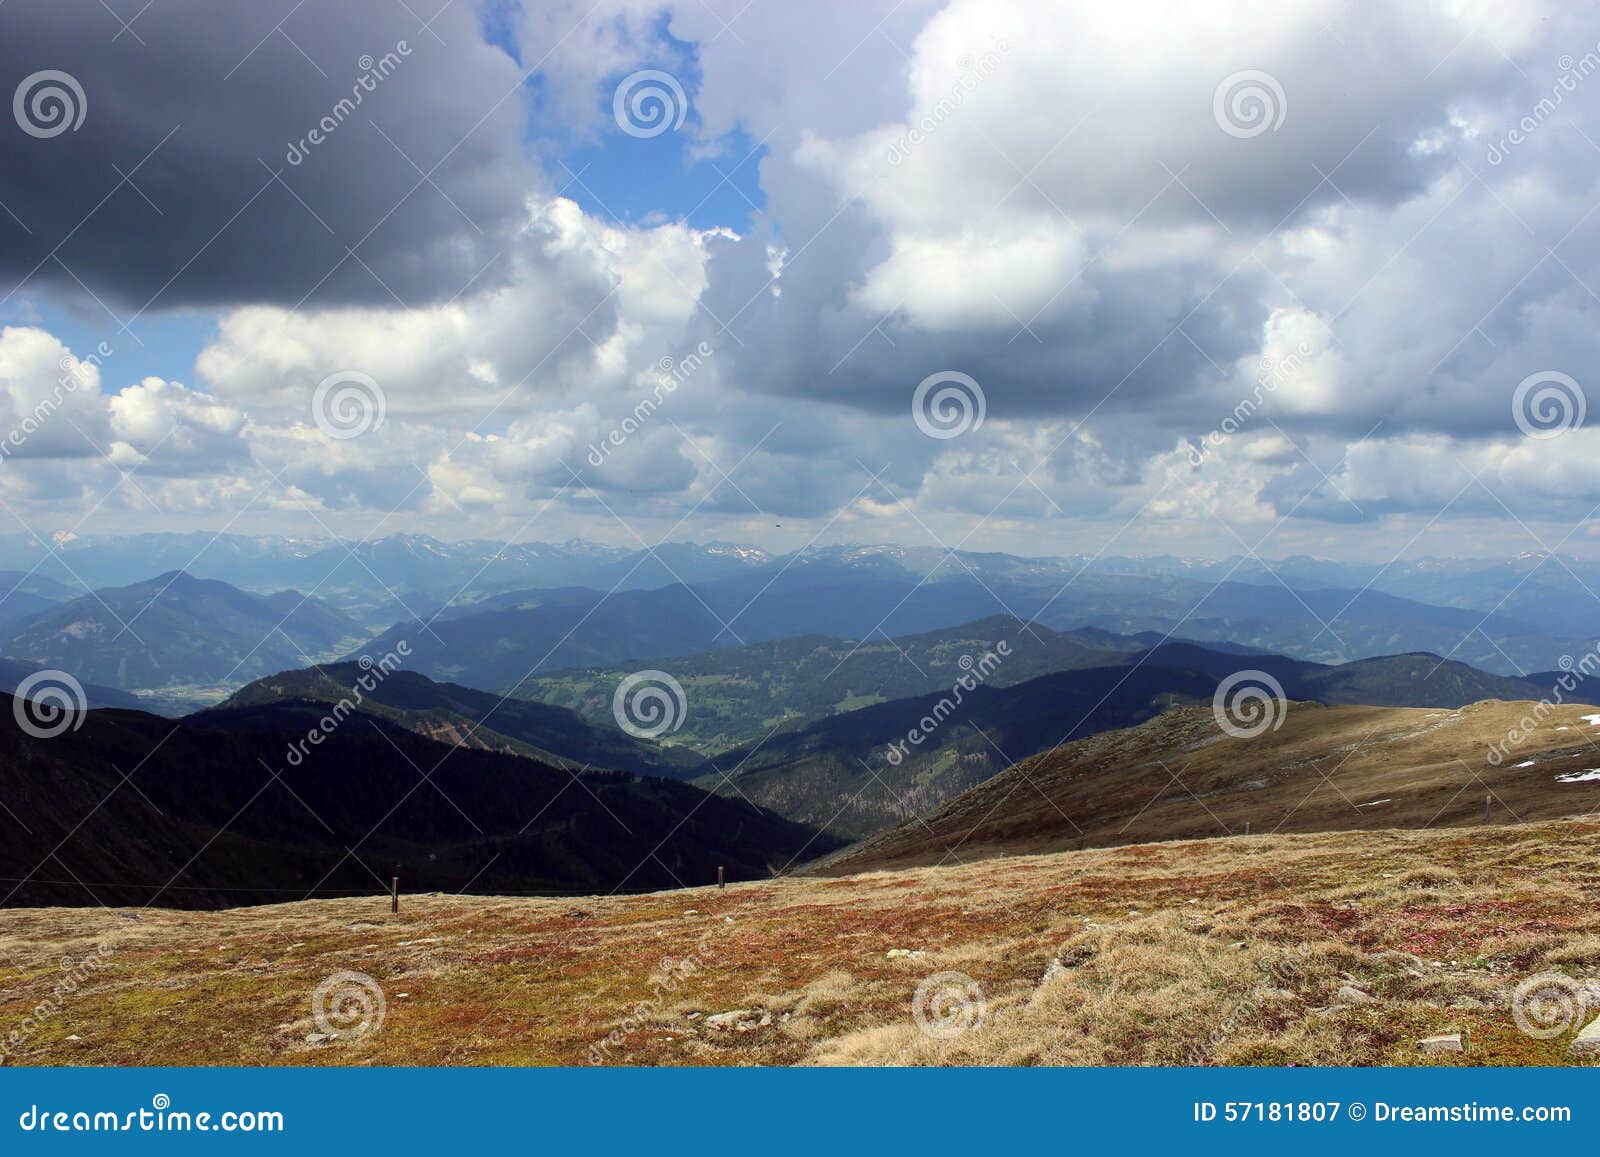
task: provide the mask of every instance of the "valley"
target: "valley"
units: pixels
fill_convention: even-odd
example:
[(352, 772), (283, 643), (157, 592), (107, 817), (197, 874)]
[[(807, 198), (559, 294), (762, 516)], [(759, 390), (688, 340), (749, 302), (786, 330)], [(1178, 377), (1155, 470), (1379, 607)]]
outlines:
[[(79, 596), (25, 575), (0, 676), (13, 690), (68, 676), (68, 713), (0, 696), (0, 793), (15, 829), (0, 848), (0, 1016), (33, 1025), (4, 1055), (16, 1064), (1565, 1064), (1588, 1055), (1518, 1029), (1519, 984), (1541, 970), (1583, 976), (1600, 967), (1593, 850), (1600, 807), (1600, 720), (1586, 651), (1556, 634), (1532, 645), (1551, 665), (1506, 670), (1507, 647), (1539, 636), (1528, 624), (1386, 594), (1215, 583), (1183, 614), (1164, 610), (1201, 579), (1082, 570), (1063, 588), (1057, 563), (979, 555), (961, 575), (916, 552), (857, 551), (778, 560), (752, 551), (679, 551), (695, 584), (515, 587), (450, 597), (247, 590), (183, 571)], [(306, 1014), (307, 996), (354, 975), (381, 1023), (343, 1036)], [(59, 958), (95, 960), (87, 993), (42, 1023), (27, 1018)], [(646, 559), (569, 550), (539, 557), (548, 574), (579, 579)], [(441, 569), (437, 553), (389, 544), (360, 561)], [(1496, 670), (1452, 658), (1475, 633), (1496, 650)], [(374, 630), (375, 607), (433, 606), (427, 616)], [(643, 728), (621, 695), (640, 680), (658, 696)], [(1241, 679), (1261, 690), (1243, 717), (1222, 696)], [(1418, 1045), (1435, 1037), (1463, 1045), (1444, 1057)], [(1441, 646), (1367, 653), (1378, 641)]]

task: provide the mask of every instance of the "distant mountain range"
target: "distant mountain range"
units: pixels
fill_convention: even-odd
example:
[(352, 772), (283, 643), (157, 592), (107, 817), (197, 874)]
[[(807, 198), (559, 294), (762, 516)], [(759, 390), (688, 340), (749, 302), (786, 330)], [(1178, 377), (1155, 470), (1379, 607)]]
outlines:
[(292, 588), (311, 591), (374, 630), (511, 590), (584, 587), (598, 591), (648, 589), (821, 566), (909, 582), (976, 576), (985, 582), (1043, 583), (1055, 591), (1076, 575), (1174, 579), (1211, 586), (1219, 581), (1298, 592), (1325, 590), (1375, 592), (1427, 604), (1500, 615), (1527, 634), (1564, 638), (1600, 635), (1600, 562), (1534, 551), (1503, 559), (1406, 559), (1379, 564), (1348, 563), (1298, 556), (1280, 560), (1102, 556), (1027, 558), (1003, 554), (878, 545), (813, 547), (798, 555), (775, 554), (751, 544), (666, 542), (651, 552), (574, 540), (558, 544), (451, 541), (405, 533), (347, 544), (328, 539), (199, 533), (67, 536), (47, 552), (29, 535), (0, 536), (0, 567), (30, 573), (30, 583), (55, 583), (65, 590), (33, 592), (58, 601), (96, 587), (123, 586), (177, 569), (260, 593)]
[[(182, 571), (76, 596), (38, 575), (15, 574), (10, 596), (42, 601), (7, 628), (0, 691), (50, 667), (78, 677), (93, 711), (62, 736), (35, 741), (8, 712), (0, 717), (0, 799), (26, 819), (24, 835), (0, 849), (0, 875), (27, 876), (22, 903), (83, 903), (73, 878), (127, 883), (101, 899), (132, 904), (172, 880), (166, 903), (221, 904), (316, 888), (365, 890), (399, 871), (413, 888), (551, 891), (705, 883), (722, 864), (732, 878), (754, 878), (931, 813), (996, 778), (1022, 788), (1007, 769), (1057, 747), (1209, 704), (1221, 680), (1245, 668), (1270, 676), (1291, 700), (1451, 711), (1482, 700), (1529, 700), (1550, 694), (1563, 670), (1501, 675), (1410, 646), (1417, 640), (1549, 653), (1577, 642), (1528, 634), (1516, 620), (1369, 591), (1207, 582), (1180, 576), (1081, 573), (1066, 583), (1054, 563), (970, 555), (979, 566), (909, 577), (927, 556), (866, 549), (787, 560), (704, 555), (723, 577), (650, 589), (522, 588), (488, 593), (371, 636), (343, 610), (290, 589), (257, 594)], [(624, 678), (651, 669), (679, 680), (687, 703), (680, 727), (652, 743), (621, 730), (611, 700)], [(174, 722), (128, 708), (153, 693), (201, 687), (220, 704)], [(1304, 657), (1383, 646), (1403, 651), (1332, 664)], [(382, 656), (402, 656), (398, 671), (370, 666)]]
[[(1220, 681), (1242, 670), (1262, 672), (1279, 681), (1286, 698), (1330, 703), (1455, 708), (1484, 699), (1529, 700), (1548, 694), (1556, 673), (1531, 679), (1504, 678), (1427, 654), (1397, 655), (1330, 667), (1276, 656), (1215, 651), (1195, 644), (1167, 644), (1122, 655), (1116, 665), (1063, 671), (1004, 686), (1005, 661), (981, 684), (956, 696), (953, 687), (829, 716), (799, 729), (782, 731), (713, 758), (713, 773), (697, 782), (720, 793), (743, 797), (796, 820), (854, 839), (933, 808), (1023, 759), (1082, 736), (1142, 722), (1178, 704), (1210, 705)], [(1004, 623), (989, 622), (987, 629), (1005, 631)], [(1600, 698), (1599, 684), (1585, 698)]]
[(1100, 631), (1061, 633), (1002, 614), (973, 622), (917, 634), (856, 640), (811, 634), (687, 655), (645, 658), (630, 667), (594, 667), (553, 672), (525, 682), (518, 693), (540, 701), (569, 707), (594, 720), (610, 719), (614, 689), (635, 667), (666, 671), (684, 687), (687, 708), (672, 741), (708, 755), (755, 743), (774, 729), (793, 730), (830, 715), (947, 688), (969, 667), (1003, 640), (1010, 652), (987, 678), (991, 685), (1004, 686), (1058, 671), (1115, 665), (1149, 643)]
[(723, 577), (771, 564), (771, 555), (757, 549), (726, 544), (663, 544), (653, 554), (574, 540), (563, 544), (474, 541), (445, 542), (428, 536), (403, 534), (350, 544), (323, 539), (197, 533), (71, 538), (45, 553), (30, 536), (0, 536), (0, 567), (36, 568), (35, 577), (55, 580), (81, 595), (86, 587), (124, 586), (173, 569), (223, 581), (259, 593), (291, 588), (310, 590), (374, 630), (417, 615), (429, 616), (448, 603), (468, 603), (505, 589), (581, 586), (602, 590), (647, 588)]
[[(92, 708), (114, 707), (137, 708), (143, 706), (138, 697), (118, 689), (91, 683), (82, 683), (82, 688), (85, 694), (85, 706)], [(0, 658), (0, 692), (15, 694), (21, 684), (31, 676), (52, 674), (51, 670), (37, 664), (10, 659)]]
[[(1497, 592), (1511, 575), (1544, 591), (1544, 606), (1523, 602), (1533, 622), (1500, 609), (1426, 603), (1380, 590), (1389, 572), (1287, 559), (1279, 576), (1248, 566), (1155, 559), (1069, 561), (893, 547), (837, 547), (776, 558), (758, 550), (722, 544), (671, 544), (652, 553), (586, 545), (447, 543), (411, 535), (382, 539), (352, 552), (330, 543), (220, 536), (150, 535), (67, 542), (33, 571), (0, 576), (0, 656), (68, 672), (85, 682), (137, 692), (155, 709), (181, 711), (217, 700), (251, 680), (290, 668), (387, 652), (404, 640), (410, 668), (442, 683), (553, 701), (596, 717), (607, 685), (626, 667), (683, 671), (704, 688), (721, 716), (700, 712), (673, 741), (705, 753), (748, 742), (757, 727), (802, 725), (833, 711), (930, 691), (939, 686), (937, 638), (925, 658), (889, 654), (884, 640), (955, 629), (998, 614), (1030, 619), (1056, 637), (1036, 655), (1020, 648), (1009, 681), (1108, 660), (1091, 654), (1113, 638), (1173, 638), (1330, 664), (1406, 652), (1431, 652), (1502, 674), (1552, 669), (1582, 657), (1596, 644), (1566, 631), (1577, 621), (1547, 583), (1582, 580), (1586, 572), (1565, 558), (1490, 569), (1395, 564), (1410, 585)], [(250, 580), (251, 590), (183, 570), (77, 594), (46, 571), (88, 577), (176, 557)], [(609, 585), (502, 586), (531, 577)], [(864, 643), (828, 681), (794, 662), (836, 666)], [(0, 540), (0, 563), (26, 556), (16, 540)], [(1332, 578), (1371, 583), (1365, 588), (1316, 585)]]
[[(337, 715), (335, 704), (354, 698), (363, 712), (442, 742), (520, 754), (576, 770), (606, 768), (683, 779), (844, 838), (859, 838), (933, 807), (1024, 759), (1075, 737), (1138, 723), (1178, 704), (1209, 704), (1221, 680), (1243, 669), (1267, 675), (1292, 699), (1338, 703), (1451, 708), (1485, 699), (1530, 700), (1549, 694), (1559, 671), (1527, 678), (1502, 677), (1427, 654), (1389, 656), (1333, 666), (1256, 653), (1097, 632), (1068, 635), (1004, 616), (964, 626), (894, 639), (850, 655), (847, 641), (811, 638), (685, 657), (670, 672), (683, 678), (687, 721), (706, 716), (691, 750), (676, 733), (671, 744), (638, 740), (619, 729), (610, 704), (624, 669), (570, 676), (586, 715), (559, 705), (508, 698), (398, 670), (376, 681), (354, 662), (285, 672), (252, 683), (213, 711), (189, 717), (198, 727), (253, 707)], [(853, 683), (842, 699), (830, 673), (836, 665)]]
[(128, 689), (190, 684), (234, 684), (261, 674), (334, 656), (359, 641), (363, 632), (351, 619), (321, 601), (292, 591), (253, 596), (220, 581), (199, 579), (180, 570), (125, 587), (101, 589), (34, 614), (16, 627), (0, 646), (0, 654), (44, 666), (64, 670), (80, 679)]
[(31, 616), (71, 600), (81, 591), (34, 573), (15, 571), (0, 571), (0, 631), (4, 631)]
[(1371, 590), (1300, 590), (1162, 577), (1084, 574), (1073, 579), (1016, 570), (1007, 577), (953, 573), (922, 583), (815, 559), (774, 573), (761, 572), (692, 585), (608, 593), (580, 590), (510, 592), (426, 621), (397, 624), (367, 646), (385, 651), (404, 638), (414, 647), (416, 668), (433, 677), (479, 687), (516, 689), (523, 680), (571, 667), (613, 666), (811, 634), (856, 640), (914, 634), (1001, 614), (1032, 618), (1058, 631), (1099, 629), (1125, 635), (1151, 631), (1330, 663), (1407, 651), (1430, 651), (1502, 673), (1555, 667), (1563, 656), (1580, 657), (1592, 645), (1580, 639), (1537, 635), (1526, 624), (1495, 614), (1423, 604)]
[(707, 755), (752, 745), (772, 731), (791, 732), (830, 715), (948, 689), (972, 664), (1003, 641), (1009, 653), (983, 680), (990, 687), (1012, 686), (1051, 673), (1136, 664), (1203, 672), (1218, 679), (1248, 665), (1271, 672), (1297, 697), (1388, 705), (1456, 706), (1482, 698), (1535, 699), (1549, 692), (1559, 671), (1520, 677), (1500, 676), (1428, 654), (1377, 657), (1336, 666), (1301, 661), (1232, 644), (1167, 639), (1154, 631), (1125, 636), (1094, 628), (1061, 632), (1004, 615), (913, 635), (856, 640), (809, 635), (682, 656), (641, 659), (630, 666), (559, 671), (527, 681), (518, 692), (540, 701), (567, 706), (600, 723), (611, 720), (613, 690), (634, 668), (665, 670), (683, 686), (688, 710), (672, 740)]
[(732, 880), (764, 877), (804, 854), (833, 849), (837, 841), (740, 801), (715, 797), (685, 783), (607, 771), (574, 772), (523, 756), (439, 743), (380, 715), (358, 711), (327, 727), (324, 705), (304, 702), (237, 707), (178, 722), (131, 710), (89, 711), (76, 728), (42, 740), (19, 729), (10, 696), (0, 696), (0, 795), (11, 815), (0, 815), (0, 905), (92, 904), (212, 907), (300, 898), (308, 892), (382, 892), (396, 874), (407, 891), (472, 889), (487, 892), (642, 889), (714, 882), (719, 864)]
[(352, 662), (282, 672), (256, 681), (236, 692), (215, 709), (190, 716), (188, 721), (205, 727), (214, 719), (229, 720), (232, 711), (270, 706), (328, 711), (346, 700), (359, 705), (361, 711), (448, 744), (524, 755), (573, 770), (604, 769), (684, 779), (706, 772), (706, 762), (686, 749), (644, 742), (620, 730), (608, 716), (594, 724), (569, 709), (433, 681), (412, 671), (369, 669)]

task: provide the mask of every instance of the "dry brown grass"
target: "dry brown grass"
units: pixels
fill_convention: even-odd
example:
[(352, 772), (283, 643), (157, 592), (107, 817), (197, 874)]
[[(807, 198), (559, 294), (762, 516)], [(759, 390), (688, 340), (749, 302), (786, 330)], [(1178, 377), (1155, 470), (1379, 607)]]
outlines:
[[(1565, 1038), (1536, 1042), (1515, 1029), (1509, 1005), (1517, 981), (1543, 969), (1600, 976), (1600, 825), (1570, 821), (1498, 828), (1254, 837), (998, 859), (961, 866), (575, 901), (409, 896), (395, 917), (382, 899), (327, 901), (209, 913), (49, 909), (0, 911), (0, 1047), (63, 979), (61, 957), (84, 958), (104, 943), (107, 962), (14, 1046), (8, 1064), (585, 1064), (610, 1034), (603, 1060), (616, 1064), (1566, 1064)], [(338, 970), (366, 972), (382, 986), (388, 1007), (381, 1029), (353, 1039), (313, 1044), (312, 990)], [(926, 1036), (912, 1020), (913, 993), (937, 972), (961, 972), (982, 990), (983, 1023), (949, 1040)], [(1414, 1043), (1423, 1035), (1463, 1031), (1467, 1054), (1424, 1057)], [(746, 1008), (747, 1031), (708, 1026), (709, 1015)], [(1372, 995), (1372, 1003), (1342, 1004), (1338, 989), (1353, 983)], [(1064, 970), (1041, 986), (1052, 959)]]
[(1600, 780), (1561, 780), (1600, 766), (1600, 727), (1586, 720), (1596, 709), (1578, 704), (1552, 708), (1493, 765), (1489, 751), (1537, 710), (1531, 703), (1488, 700), (1456, 710), (1289, 704), (1277, 729), (1243, 739), (1224, 735), (1209, 708), (1176, 708), (1140, 726), (1094, 735), (1028, 759), (930, 813), (817, 862), (807, 872), (838, 875), (949, 862), (948, 848), (959, 847), (962, 860), (997, 854), (1027, 854), (1239, 834), (1481, 826), (1488, 796), (1490, 822), (1515, 824), (1600, 811)]

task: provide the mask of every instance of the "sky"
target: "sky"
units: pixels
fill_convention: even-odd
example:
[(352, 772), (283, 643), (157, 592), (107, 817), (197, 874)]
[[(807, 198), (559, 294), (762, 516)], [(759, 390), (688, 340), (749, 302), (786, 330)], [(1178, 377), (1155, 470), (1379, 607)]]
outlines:
[(1042, 554), (1500, 558), (1540, 549), (1600, 558), (1600, 407), (1590, 422), (1585, 390), (1600, 386), (1600, 16), (1567, 4), (1305, 2), (1279, 5), (893, 0), (598, 0), (272, 0), (220, 9), (203, 0), (8, 0), (0, 64), (13, 115), (0, 119), (0, 532), (56, 536), (180, 529), (361, 538), (397, 533), (648, 546), (664, 540), (743, 541), (778, 550), (855, 541)]

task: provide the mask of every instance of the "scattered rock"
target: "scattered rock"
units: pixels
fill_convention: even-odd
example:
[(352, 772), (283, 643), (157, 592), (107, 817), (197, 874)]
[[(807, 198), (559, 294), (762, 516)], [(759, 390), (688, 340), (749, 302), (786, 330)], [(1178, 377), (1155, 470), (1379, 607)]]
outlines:
[(687, 917), (692, 916), (699, 915), (698, 910), (692, 909), (683, 911), (683, 916)]
[(307, 1045), (316, 1046), (321, 1046), (330, 1043), (335, 1039), (332, 1034), (320, 1032), (314, 1032), (309, 1034), (304, 1038)]
[(1581, 1031), (1576, 1038), (1572, 1041), (1567, 1050), (1568, 1055), (1580, 1056), (1600, 1053), (1600, 1018), (1597, 1018)]
[(1371, 994), (1356, 986), (1347, 984), (1339, 988), (1336, 994), (1336, 999), (1339, 1003), (1348, 1004), (1365, 1004), (1374, 1002), (1375, 998)]
[(910, 950), (902, 948), (895, 948), (887, 951), (885, 955), (889, 958), (898, 958), (917, 959), (922, 958), (926, 954), (924, 950)]
[(1448, 1007), (1452, 1010), (1475, 1011), (1484, 1011), (1489, 1010), (1493, 1007), (1484, 1001), (1471, 997), (1465, 997), (1451, 1003)]
[(1045, 989), (1052, 981), (1067, 974), (1068, 970), (1059, 959), (1052, 959), (1041, 978), (1035, 991), (1029, 999), (1029, 1005), (1036, 1004), (1042, 997)]
[(1418, 1048), (1425, 1053), (1446, 1053), (1450, 1052), (1461, 1053), (1466, 1051), (1461, 1034), (1456, 1033), (1431, 1036), (1418, 1041)]
[(1258, 993), (1259, 998), (1266, 1001), (1287, 1002), (1300, 1000), (1299, 995), (1292, 991), (1279, 988), (1265, 988)]
[(77, 1034), (71, 1034), (64, 1039), (67, 1041), (72, 1041), (74, 1042), (83, 1040), (81, 1036)]
[(1234, 942), (1229, 945), (1230, 949), (1241, 950), (1246, 947), (1246, 942), (1242, 941)]
[(705, 1022), (708, 1026), (721, 1030), (730, 1030), (744, 1032), (772, 1025), (772, 1017), (770, 1012), (763, 1010), (738, 1009), (706, 1017)]

